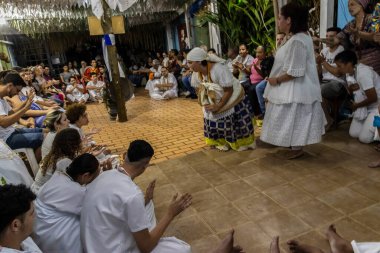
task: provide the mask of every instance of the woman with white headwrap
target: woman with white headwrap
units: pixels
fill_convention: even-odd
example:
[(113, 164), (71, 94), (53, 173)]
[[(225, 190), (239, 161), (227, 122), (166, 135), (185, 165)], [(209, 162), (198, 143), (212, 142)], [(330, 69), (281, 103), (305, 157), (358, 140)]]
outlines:
[(233, 77), (227, 66), (222, 59), (214, 55), (208, 55), (202, 48), (194, 48), (187, 56), (188, 63), (194, 72), (192, 76), (191, 85), (197, 89), (198, 97), (199, 102), (203, 108), (204, 120), (204, 133), (207, 144), (223, 151), (231, 149), (238, 151), (246, 150), (255, 147), (254, 138), (254, 130), (252, 120), (253, 114), (253, 110), (248, 99), (245, 95), (244, 90), (237, 79)]

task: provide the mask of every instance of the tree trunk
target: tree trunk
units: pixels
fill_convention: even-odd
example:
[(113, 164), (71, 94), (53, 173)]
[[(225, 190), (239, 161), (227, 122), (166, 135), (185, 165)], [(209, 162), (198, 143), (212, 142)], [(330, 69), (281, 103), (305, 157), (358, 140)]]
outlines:
[[(127, 122), (127, 110), (125, 104), (125, 99), (123, 96), (122, 89), (119, 82), (120, 76), (117, 57), (117, 50), (115, 45), (107, 45), (107, 49), (109, 64), (111, 69), (111, 73), (112, 78), (111, 85), (115, 92), (116, 106), (117, 104), (118, 122)], [(111, 10), (107, 3), (103, 0), (102, 1), (104, 12), (104, 20), (102, 23), (102, 27), (105, 34), (113, 34), (112, 27), (112, 22), (111, 18), (112, 18)]]

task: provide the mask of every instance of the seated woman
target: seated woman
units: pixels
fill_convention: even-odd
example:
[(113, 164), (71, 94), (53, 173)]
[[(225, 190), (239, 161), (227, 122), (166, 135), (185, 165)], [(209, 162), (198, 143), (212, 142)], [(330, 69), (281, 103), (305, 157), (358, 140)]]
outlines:
[(44, 123), (45, 128), (49, 130), (49, 131), (45, 137), (41, 148), (42, 154), (42, 158), (44, 158), (50, 151), (52, 147), (53, 143), (54, 140), (57, 133), (58, 132), (66, 128), (68, 128), (69, 124), (69, 120), (68, 120), (64, 110), (60, 109), (58, 109), (48, 113), (45, 118)]
[(85, 194), (86, 194), (86, 185), (92, 182), (100, 173), (99, 162), (93, 155), (85, 153), (74, 159), (64, 172), (56, 172), (41, 190), (35, 203), (36, 217), (34, 227), (34, 240), (43, 252), (58, 252), (83, 253), (80, 237), (80, 215)]
[(380, 94), (380, 76), (370, 67), (360, 63), (358, 63), (358, 59), (355, 53), (347, 50), (340, 53), (335, 57), (335, 62), (339, 71), (356, 80), (357, 84), (353, 84), (349, 86), (349, 91), (351, 94), (357, 90), (361, 90), (364, 95), (365, 99), (357, 103), (353, 102), (352, 107), (353, 111), (365, 107), (367, 110), (367, 116), (362, 121), (354, 117), (351, 124), (349, 132), (350, 136), (358, 139), (364, 143), (369, 143), (373, 142), (376, 130), (373, 124), (374, 116), (378, 114), (378, 110)]
[[(17, 108), (23, 104), (23, 102), (27, 100), (27, 96), (22, 93), (22, 89), (27, 86), (26, 85), (26, 84), (19, 74), (16, 72), (8, 72), (8, 73), (5, 80), (8, 82), (12, 82), (16, 89), (18, 93), (19, 94), (8, 99), (8, 102), (11, 104), (12, 108)], [(34, 127), (36, 127), (40, 128), (43, 126), (43, 122), (46, 116), (46, 114), (52, 110), (52, 108), (45, 107), (41, 106), (34, 102), (33, 102), (29, 110), (24, 114), (23, 119), (31, 117), (34, 119)]]
[(70, 128), (66, 128), (59, 132), (54, 139), (52, 148), (50, 152), (45, 157), (42, 161), (39, 169), (35, 178), (35, 181), (31, 187), (31, 189), (37, 196), (40, 190), (40, 189), (52, 176), (56, 171), (64, 171), (71, 162), (81, 151), (82, 146), (82, 142), (79, 134), (77, 130)]
[(66, 88), (66, 96), (68, 100), (69, 101), (73, 103), (75, 102), (82, 103), (86, 103), (89, 97), (89, 94), (84, 94), (85, 90), (84, 91), (84, 87), (82, 84), (78, 83), (77, 79), (73, 76), (71, 78), (70, 76), (70, 81)]
[(167, 99), (174, 98), (178, 97), (178, 84), (176, 79), (173, 74), (169, 73), (168, 69), (164, 67), (161, 68), (161, 72), (162, 76), (159, 80), (152, 84), (152, 90), (150, 93), (151, 98), (155, 99), (156, 100), (162, 100)]

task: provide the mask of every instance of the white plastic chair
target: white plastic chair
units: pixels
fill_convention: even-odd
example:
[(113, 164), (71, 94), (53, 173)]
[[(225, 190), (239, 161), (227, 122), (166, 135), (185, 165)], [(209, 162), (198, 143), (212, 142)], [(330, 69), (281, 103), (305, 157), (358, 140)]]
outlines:
[(26, 156), (28, 160), (31, 167), (32, 171), (35, 177), (38, 171), (39, 167), (39, 166), (36, 159), (35, 154), (33, 149), (29, 148), (20, 148), (20, 149), (13, 150), (18, 153), (25, 153)]

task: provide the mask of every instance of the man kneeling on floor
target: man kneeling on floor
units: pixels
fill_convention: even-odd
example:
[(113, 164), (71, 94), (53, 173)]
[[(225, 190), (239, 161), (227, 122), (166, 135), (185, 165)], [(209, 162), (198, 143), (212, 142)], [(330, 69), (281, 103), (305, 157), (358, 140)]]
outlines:
[(149, 185), (145, 199), (143, 193), (140, 189), (132, 180), (143, 174), (153, 156), (154, 151), (150, 144), (142, 140), (136, 140), (131, 143), (124, 159), (124, 163), (117, 169), (104, 172), (89, 185), (81, 213), (81, 236), (82, 242), (85, 252), (98, 253), (110, 252), (115, 253), (121, 252), (140, 253), (150, 252), (157, 253), (184, 253), (191, 252), (190, 247), (187, 243), (173, 237), (166, 238), (162, 238), (165, 231), (174, 218), (191, 205), (192, 198), (190, 194), (185, 194), (178, 198), (174, 196), (166, 214), (157, 224), (154, 213), (154, 208), (152, 200), (155, 180)]

